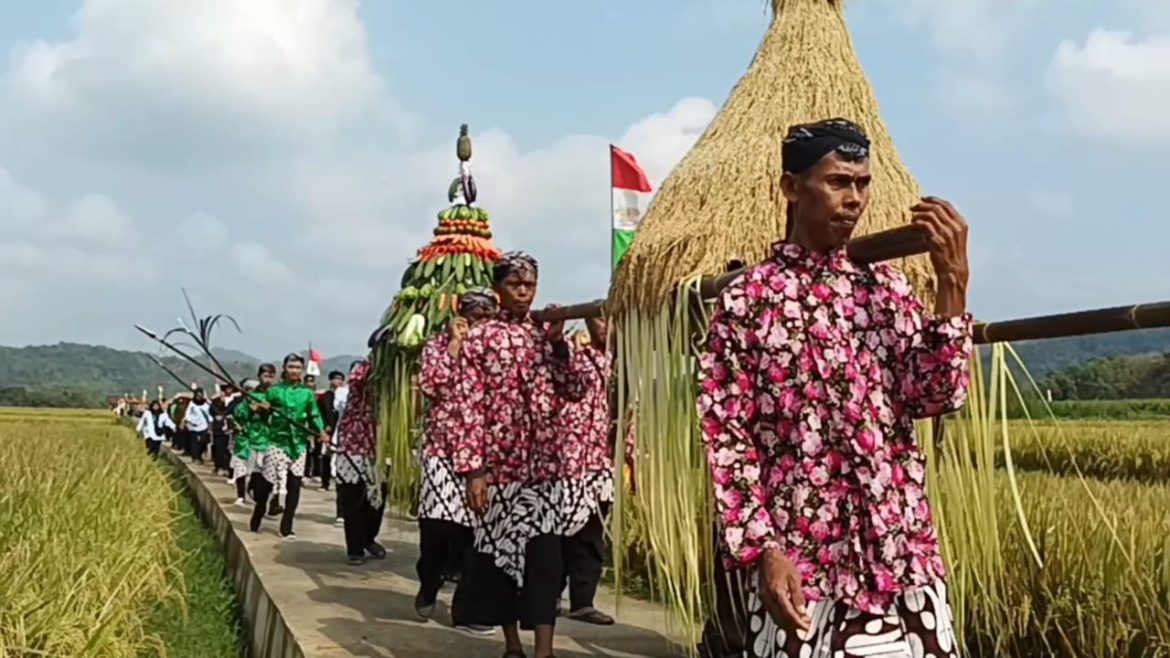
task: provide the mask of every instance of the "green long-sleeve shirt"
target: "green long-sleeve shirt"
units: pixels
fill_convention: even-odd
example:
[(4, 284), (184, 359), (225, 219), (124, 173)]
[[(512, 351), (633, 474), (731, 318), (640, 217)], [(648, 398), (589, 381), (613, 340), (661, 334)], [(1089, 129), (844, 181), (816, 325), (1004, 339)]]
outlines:
[(296, 460), (305, 452), (310, 443), (315, 437), (310, 435), (302, 428), (306, 427), (312, 428), (317, 435), (323, 432), (324, 426), (316, 401), (315, 391), (305, 386), (282, 381), (266, 391), (266, 399), (273, 408), (269, 422), (271, 443), (280, 447), (290, 459)]
[[(234, 452), (235, 456), (241, 459), (247, 459), (253, 452), (261, 453), (267, 450), (270, 444), (270, 435), (269, 414), (258, 411), (254, 411), (250, 408), (254, 401), (246, 397), (237, 403), (233, 411), (233, 416), (241, 428), (235, 437)], [(266, 399), (266, 391), (255, 391), (254, 395), (261, 400)]]

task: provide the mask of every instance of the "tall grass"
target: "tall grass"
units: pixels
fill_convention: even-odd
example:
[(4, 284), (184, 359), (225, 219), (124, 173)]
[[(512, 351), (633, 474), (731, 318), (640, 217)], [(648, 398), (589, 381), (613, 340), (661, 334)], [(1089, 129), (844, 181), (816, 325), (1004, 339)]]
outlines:
[(168, 572), (177, 555), (170, 523), (172, 493), (167, 479), (146, 456), (141, 446), (107, 413), (101, 420), (85, 418), (62, 422), (5, 418), (0, 424), (0, 463), (4, 463), (5, 475), (0, 481), (0, 614), (0, 656), (133, 656), (153, 641), (144, 628), (144, 608), (168, 595)]

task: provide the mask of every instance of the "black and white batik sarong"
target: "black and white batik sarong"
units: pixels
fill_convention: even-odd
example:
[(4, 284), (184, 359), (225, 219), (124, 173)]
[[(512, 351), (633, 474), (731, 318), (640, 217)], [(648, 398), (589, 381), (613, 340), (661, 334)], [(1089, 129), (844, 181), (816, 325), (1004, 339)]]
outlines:
[(495, 565), (515, 581), (518, 587), (523, 587), (524, 581), (525, 553), (529, 539), (549, 532), (546, 528), (557, 524), (549, 517), (551, 506), (543, 500), (542, 490), (525, 484), (512, 483), (488, 486), (488, 510), (481, 516), (471, 515), (475, 551), (491, 556)]
[(614, 494), (612, 474), (606, 471), (590, 471), (578, 478), (568, 478), (542, 484), (537, 487), (541, 499), (549, 509), (542, 517), (544, 522), (541, 528), (541, 533), (558, 534), (564, 536), (572, 536), (578, 533), (594, 515), (602, 516), (601, 504), (607, 502), (612, 502)]
[(251, 469), (255, 472), (260, 472), (267, 481), (275, 486), (277, 493), (286, 494), (287, 478), (289, 474), (299, 478), (304, 476), (306, 460), (306, 454), (302, 453), (296, 460), (292, 459), (280, 448), (276, 446), (270, 446), (266, 451), (258, 454), (254, 453), (255, 460)]
[(431, 455), (423, 455), (421, 462), (421, 480), (419, 494), (418, 518), (446, 521), (460, 525), (471, 527), (472, 523), (471, 515), (465, 504), (465, 487), (463, 478), (457, 476), (450, 461)]
[(818, 601), (810, 607), (811, 626), (807, 633), (788, 632), (777, 626), (764, 609), (758, 593), (757, 574), (749, 578), (748, 607), (748, 643), (744, 658), (957, 658), (959, 654), (944, 582), (940, 580), (930, 586), (905, 592), (897, 597), (885, 614), (864, 613), (833, 600)]
[(243, 459), (233, 454), (230, 460), (229, 465), (232, 472), (232, 479), (238, 479), (246, 477), (253, 470), (251, 464), (252, 461), (251, 457)]
[(342, 484), (365, 486), (367, 499), (374, 508), (380, 508), (385, 500), (381, 485), (382, 477), (375, 465), (375, 461), (361, 455), (351, 455), (343, 451), (335, 450), (332, 462), (335, 479)]

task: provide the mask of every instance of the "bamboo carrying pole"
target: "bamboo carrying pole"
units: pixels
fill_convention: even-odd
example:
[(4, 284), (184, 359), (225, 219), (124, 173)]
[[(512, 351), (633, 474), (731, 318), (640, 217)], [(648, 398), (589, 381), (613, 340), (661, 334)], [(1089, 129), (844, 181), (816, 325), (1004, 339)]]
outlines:
[[(974, 340), (976, 344), (985, 344), (1112, 333), (1132, 330), (1170, 327), (1170, 301), (1165, 301), (987, 323), (977, 323), (974, 328)], [(927, 249), (926, 238), (919, 230), (912, 227), (901, 227), (858, 238), (847, 245), (851, 258), (860, 263), (874, 263), (924, 253)], [(601, 317), (604, 313), (605, 300), (594, 301), (532, 312), (535, 319), (546, 322)], [(704, 299), (714, 298), (732, 281), (742, 273), (742, 268), (721, 275), (704, 278), (700, 283), (700, 293)]]
[[(846, 247), (851, 259), (859, 263), (868, 264), (913, 256), (925, 253), (928, 248), (927, 238), (920, 229), (908, 225), (857, 238), (849, 242)], [(606, 300), (600, 299), (594, 301), (532, 312), (533, 319), (545, 322), (595, 318), (603, 315)], [(720, 275), (702, 279), (700, 283), (700, 293), (704, 299), (714, 298), (730, 283), (748, 268), (740, 268)]]

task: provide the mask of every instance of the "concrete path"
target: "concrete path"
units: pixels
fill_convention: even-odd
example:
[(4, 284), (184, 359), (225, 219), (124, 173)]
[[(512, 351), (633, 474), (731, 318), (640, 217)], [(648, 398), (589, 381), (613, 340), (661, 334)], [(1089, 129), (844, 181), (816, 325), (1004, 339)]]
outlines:
[[(246, 529), (250, 508), (233, 506), (234, 488), (221, 476), (212, 478), (209, 467), (193, 465), (172, 454), (171, 459), (181, 464), (199, 500), (205, 518), (216, 528), (228, 549), (229, 566), (253, 634), (251, 641), (253, 656), (305, 656), (311, 658), (354, 656), (406, 658), (436, 656), (459, 658), (498, 658), (504, 649), (501, 631), (490, 637), (475, 637), (451, 628), (448, 614), (452, 588), (445, 588), (434, 621), (420, 622), (412, 608), (418, 585), (413, 571), (417, 555), (417, 524), (387, 515), (380, 540), (390, 552), (386, 559), (352, 567), (345, 563), (342, 529), (335, 526), (335, 494), (321, 491), (318, 482), (306, 481), (295, 525), (296, 541), (282, 541), (276, 533), (277, 520), (268, 518), (258, 534)], [(637, 657), (662, 657), (686, 654), (679, 646), (666, 639), (665, 614), (656, 606), (624, 597), (616, 610), (613, 593), (604, 587), (597, 597), (598, 608), (616, 614), (618, 625), (600, 628), (563, 619), (558, 625), (557, 653), (560, 658), (587, 656)], [(525, 633), (526, 648), (531, 656), (531, 633)]]

